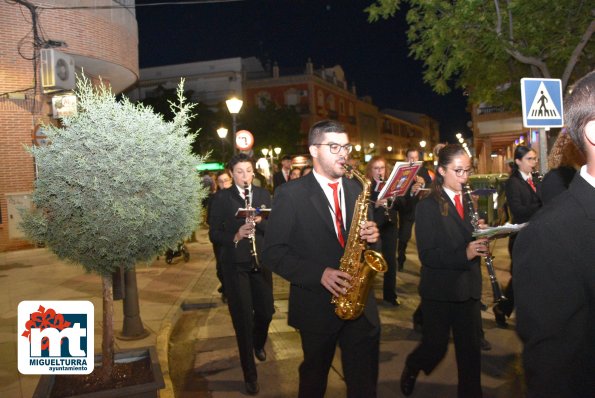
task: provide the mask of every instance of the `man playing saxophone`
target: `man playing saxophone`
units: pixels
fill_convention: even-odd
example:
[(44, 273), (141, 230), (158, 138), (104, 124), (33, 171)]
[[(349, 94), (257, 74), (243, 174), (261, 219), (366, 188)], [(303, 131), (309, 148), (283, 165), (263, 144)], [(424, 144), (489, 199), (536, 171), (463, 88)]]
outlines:
[[(328, 374), (337, 343), (341, 346), (343, 369), (349, 397), (375, 398), (378, 374), (380, 323), (372, 289), (368, 295), (363, 314), (354, 320), (344, 320), (337, 316), (331, 298), (345, 294), (350, 287), (351, 275), (339, 270), (340, 259), (348, 249), (346, 245), (355, 207), (361, 188), (358, 182), (345, 178), (345, 165), (352, 148), (343, 125), (335, 121), (325, 120), (312, 125), (309, 134), (309, 150), (313, 160), (314, 169), (312, 173), (282, 185), (275, 192), (272, 211), (268, 221), (262, 260), (263, 265), (291, 282), (289, 303), (288, 324), (300, 330), (304, 358), (299, 368), (299, 397), (322, 398), (326, 390)], [(360, 238), (369, 243), (377, 242), (379, 235), (375, 222), (365, 221), (359, 230)]]

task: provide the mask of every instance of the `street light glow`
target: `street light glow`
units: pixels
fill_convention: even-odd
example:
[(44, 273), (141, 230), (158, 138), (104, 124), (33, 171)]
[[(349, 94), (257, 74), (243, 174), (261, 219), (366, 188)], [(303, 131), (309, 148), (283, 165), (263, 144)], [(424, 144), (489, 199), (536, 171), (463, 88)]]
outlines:
[(462, 139), (462, 134), (461, 133), (458, 133), (457, 132), (456, 137), (458, 140)]
[(360, 150), (361, 152), (361, 145), (357, 144), (356, 146), (355, 144), (355, 150), (359, 152)]
[(238, 114), (240, 111), (242, 107), (243, 103), (244, 102), (236, 97), (232, 97), (231, 99), (225, 101), (229, 112), (233, 115), (234, 114)]
[(392, 148), (393, 150), (392, 146), (388, 146), (387, 149), (388, 152), (392, 152)]
[(427, 144), (425, 140), (421, 140), (419, 143), (419, 144), (421, 148), (425, 148)]
[(374, 149), (375, 145), (372, 141), (370, 144), (369, 142), (369, 145), (370, 149)]
[(228, 133), (228, 129), (224, 127), (221, 127), (217, 129), (217, 133), (220, 138), (222, 139), (226, 138), (226, 137)]
[(276, 148), (275, 146), (274, 151), (277, 156), (281, 153), (282, 149), (283, 148), (277, 147)]
[(262, 153), (264, 157), (266, 157), (269, 151), (268, 148), (263, 148), (262, 150), (261, 148), (261, 153)]

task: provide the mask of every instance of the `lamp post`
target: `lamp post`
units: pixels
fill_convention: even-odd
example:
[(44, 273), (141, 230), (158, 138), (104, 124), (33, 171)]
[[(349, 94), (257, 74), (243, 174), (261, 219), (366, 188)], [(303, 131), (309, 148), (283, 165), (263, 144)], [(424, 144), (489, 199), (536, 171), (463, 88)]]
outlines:
[(266, 160), (267, 159), (270, 158), (269, 169), (270, 167), (269, 174), (269, 183), (272, 183), (273, 167), (275, 159), (278, 159), (280, 154), (282, 150), (279, 146), (274, 148), (269, 147), (267, 148), (263, 148), (262, 147), (261, 152)]
[(222, 161), (225, 162), (225, 148), (224, 143), (228, 133), (228, 129), (224, 127), (221, 127), (217, 129), (217, 133), (218, 135), (221, 139), (222, 152), (221, 157), (222, 155)]
[(226, 105), (232, 117), (233, 124), (232, 125), (232, 141), (234, 156), (237, 152), (235, 140), (236, 135), (237, 131), (237, 115), (240, 111), (244, 102), (236, 97), (232, 97), (231, 99), (226, 100)]
[(419, 142), (420, 148), (421, 146), (420, 157), (423, 162), (424, 160), (424, 150), (427, 144), (428, 143), (424, 140), (422, 140)]

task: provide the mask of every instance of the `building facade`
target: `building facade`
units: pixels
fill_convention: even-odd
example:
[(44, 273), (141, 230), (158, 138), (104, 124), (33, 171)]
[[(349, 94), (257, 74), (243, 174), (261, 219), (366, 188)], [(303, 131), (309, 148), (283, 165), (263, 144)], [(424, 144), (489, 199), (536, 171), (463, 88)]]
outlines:
[(21, 220), (19, 209), (31, 207), (31, 194), (36, 176), (35, 161), (25, 148), (35, 144), (43, 144), (43, 124), (60, 124), (54, 116), (63, 94), (71, 93), (74, 86), (74, 75), (83, 73), (93, 81), (102, 81), (111, 86), (113, 92), (118, 93), (135, 83), (138, 77), (138, 33), (133, 0), (97, 0), (93, 2), (93, 7), (110, 6), (106, 9), (91, 8), (69, 9), (74, 3), (69, 0), (54, 0), (50, 1), (32, 1), (21, 4), (10, 2), (0, 2), (0, 34), (2, 38), (0, 47), (0, 252), (29, 246), (18, 226)]

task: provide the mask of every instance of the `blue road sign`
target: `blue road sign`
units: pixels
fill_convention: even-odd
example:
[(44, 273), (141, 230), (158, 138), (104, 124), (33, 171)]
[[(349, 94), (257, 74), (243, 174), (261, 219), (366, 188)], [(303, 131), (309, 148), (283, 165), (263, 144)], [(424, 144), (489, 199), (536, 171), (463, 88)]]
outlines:
[(522, 106), (523, 116), (523, 124), (525, 128), (538, 127), (563, 127), (563, 107), (561, 79), (556, 79), (522, 78), (521, 83)]

